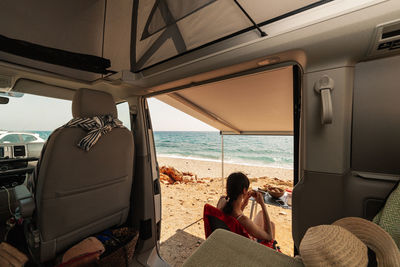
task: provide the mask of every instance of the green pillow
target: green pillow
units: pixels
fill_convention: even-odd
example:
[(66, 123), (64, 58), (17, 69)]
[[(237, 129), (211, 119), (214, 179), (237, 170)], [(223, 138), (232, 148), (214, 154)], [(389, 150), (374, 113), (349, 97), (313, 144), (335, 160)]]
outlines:
[(386, 202), (384, 206), (376, 216), (374, 217), (373, 222), (377, 224), (387, 232), (391, 235), (397, 246), (400, 250), (400, 186), (398, 182), (396, 189), (391, 193)]

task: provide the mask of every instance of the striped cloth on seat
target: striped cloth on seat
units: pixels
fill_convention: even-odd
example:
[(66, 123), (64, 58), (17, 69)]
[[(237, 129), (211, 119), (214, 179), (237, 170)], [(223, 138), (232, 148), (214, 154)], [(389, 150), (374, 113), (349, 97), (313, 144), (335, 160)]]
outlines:
[(103, 116), (97, 116), (89, 118), (75, 118), (71, 120), (60, 128), (65, 128), (78, 127), (82, 128), (88, 132), (86, 136), (80, 140), (80, 142), (76, 145), (86, 151), (89, 151), (92, 146), (95, 145), (101, 136), (109, 132), (114, 128), (125, 128), (120, 120), (114, 118), (110, 115), (105, 115)]
[(49, 140), (56, 131), (65, 128), (69, 128), (78, 127), (82, 128), (88, 132), (86, 136), (80, 140), (77, 146), (85, 151), (89, 151), (91, 147), (95, 145), (101, 136), (109, 132), (114, 128), (125, 128), (120, 120), (114, 118), (110, 115), (106, 115), (102, 116), (97, 116), (89, 118), (75, 118), (69, 121), (69, 122), (53, 131), (53, 132), (48, 138), (42, 149), (40, 157), (36, 166), (35, 171), (32, 176), (29, 176), (27, 182), (27, 187), (34, 197), (35, 196), (37, 180), (38, 175), (41, 164), (41, 162)]

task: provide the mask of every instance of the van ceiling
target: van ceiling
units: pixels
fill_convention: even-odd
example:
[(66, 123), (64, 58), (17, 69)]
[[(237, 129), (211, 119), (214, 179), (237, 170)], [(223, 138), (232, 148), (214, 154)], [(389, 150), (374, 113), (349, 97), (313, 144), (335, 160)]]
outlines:
[[(135, 1), (133, 13), (138, 16), (133, 19), (133, 30), (136, 34), (136, 39), (132, 39), (133, 45), (136, 49), (132, 51), (134, 62), (131, 70), (136, 72), (170, 58), (184, 54), (192, 50), (220, 40), (228, 39), (236, 35), (255, 29), (252, 19), (260, 27), (289, 16), (333, 0), (304, 0), (300, 1), (286, 0), (242, 0), (238, 1), (228, 0), (167, 0), (163, 1)], [(259, 38), (262, 31), (254, 31), (253, 39)]]
[(158, 99), (226, 133), (257, 134), (264, 134), (289, 135), (293, 134), (293, 67), (289, 66), (276, 69), (251, 74), (228, 79), (158, 96)]
[[(130, 69), (130, 41), (132, 5), (132, 1), (80, 0), (57, 1), (51, 0), (32, 1), (28, 0), (1, 0), (0, 5), (0, 35), (11, 39), (24, 41), (45, 48), (53, 48), (75, 53), (109, 59), (111, 63), (110, 69), (117, 72)], [(0, 60), (37, 69), (59, 74), (63, 76), (86, 81), (92, 81), (102, 77), (101, 74), (78, 70), (48, 63), (44, 60), (35, 60), (9, 53), (0, 52)], [(4, 41), (0, 47), (5, 46)]]
[[(261, 37), (251, 20), (261, 26), (332, 0), (305, 0), (301, 1), (285, 0), (264, 1), (260, 0), (242, 0), (238, 1), (224, 0), (149, 0), (145, 1), (133, 0), (84, 0), (55, 1), (51, 0), (32, 1), (28, 0), (1, 0), (0, 5), (0, 60), (49, 72), (84, 81), (93, 81), (102, 77), (106, 72), (99, 71), (95, 73), (89, 68), (80, 68), (64, 62), (78, 63), (67, 55), (59, 60), (53, 60), (61, 53), (50, 49), (56, 49), (73, 53), (76, 58), (82, 57), (83, 64), (87, 63), (89, 56), (97, 57), (96, 63), (104, 59), (112, 64), (107, 71), (114, 72), (129, 71), (136, 72), (155, 64), (188, 52), (219, 40), (225, 40), (242, 33), (252, 31), (254, 39)], [(17, 43), (24, 42), (18, 52)], [(45, 52), (41, 56), (40, 51)]]
[[(168, 27), (160, 28), (159, 13), (160, 8), (153, 3), (167, 3), (174, 11), (178, 26), (206, 10), (212, 15), (214, 11), (209, 9), (213, 6), (231, 3), (230, 8), (237, 7), (236, 12), (241, 12), (233, 1), (221, 0), (217, 1), (149, 0), (84, 0), (57, 1), (51, 0), (32, 1), (28, 0), (1, 0), (0, 5), (0, 34), (8, 38), (30, 42), (42, 46), (109, 59), (112, 66), (108, 69), (119, 73), (109, 76), (87, 72), (30, 59), (0, 51), (0, 74), (9, 75), (15, 81), (22, 78), (62, 88), (74, 89), (83, 87), (107, 91), (123, 99), (135, 95), (148, 95), (156, 92), (159, 86), (163, 91), (173, 87), (169, 85), (200, 80), (207, 76), (207, 73), (246, 64), (251, 61), (263, 62), (273, 59), (273, 64), (294, 61), (300, 64), (304, 73), (343, 66), (353, 66), (358, 62), (372, 58), (369, 53), (371, 44), (375, 39), (376, 26), (400, 20), (400, 0), (386, 0), (288, 1), (237, 0), (247, 12), (257, 23), (279, 16), (277, 20), (261, 27), (269, 35), (260, 39), (260, 34), (243, 13), (228, 17), (218, 16), (218, 21), (233, 19), (226, 27), (233, 23), (248, 23), (250, 30), (226, 39), (217, 43), (212, 40), (234, 30), (199, 41), (200, 35), (192, 35), (188, 41), (191, 53), (183, 53), (175, 58), (176, 48), (174, 43), (170, 49), (165, 50), (163, 46), (151, 48), (154, 37), (168, 31)], [(148, 58), (149, 62), (136, 58), (142, 55), (147, 48), (154, 55)], [(302, 51), (302, 62), (288, 55), (292, 51)], [(192, 31), (201, 25), (202, 18), (192, 19)], [(148, 65), (138, 73), (131, 72), (141, 62)], [(173, 56), (166, 61), (149, 66), (157, 61), (151, 61), (162, 54), (159, 60)], [(144, 14), (136, 28), (131, 26), (133, 18), (138, 18)], [(147, 7), (136, 16), (132, 12), (141, 8), (141, 4)], [(302, 12), (292, 15), (299, 7), (301, 11), (310, 7), (314, 7)], [(214, 29), (204, 24), (206, 33)], [(181, 10), (174, 7), (175, 3), (180, 3)], [(392, 50), (392, 54), (399, 53), (400, 49)], [(139, 41), (136, 47), (132, 45), (132, 41)], [(258, 11), (262, 11), (263, 17), (256, 15)], [(286, 11), (291, 16), (281, 17)], [(182, 25), (179, 29), (186, 33), (190, 29), (183, 30)], [(165, 44), (171, 44), (172, 39), (168, 39)], [(259, 67), (257, 62), (251, 68)], [(238, 70), (250, 69), (246, 66)], [(213, 44), (204, 46), (204, 42)], [(0, 50), (3, 44), (0, 39)], [(241, 31), (241, 26), (235, 29)], [(145, 26), (149, 32), (144, 32)]]

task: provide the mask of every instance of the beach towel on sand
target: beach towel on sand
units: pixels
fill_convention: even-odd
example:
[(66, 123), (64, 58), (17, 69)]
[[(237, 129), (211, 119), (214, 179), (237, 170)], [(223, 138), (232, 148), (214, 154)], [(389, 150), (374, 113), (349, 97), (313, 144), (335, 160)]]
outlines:
[(387, 232), (391, 235), (397, 246), (400, 250), (400, 186), (398, 181), (393, 192), (389, 196), (384, 206), (376, 216), (374, 217), (373, 222), (377, 224)]

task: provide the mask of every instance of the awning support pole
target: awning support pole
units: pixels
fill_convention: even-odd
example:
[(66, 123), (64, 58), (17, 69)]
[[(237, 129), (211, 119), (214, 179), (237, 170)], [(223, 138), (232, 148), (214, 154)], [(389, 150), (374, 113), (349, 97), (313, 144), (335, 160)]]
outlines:
[(222, 189), (224, 193), (224, 143), (223, 136), (222, 132), (220, 132), (221, 138), (221, 171), (222, 175), (221, 173)]
[(251, 22), (254, 26), (260, 33), (261, 37), (264, 37), (268, 35), (263, 31), (261, 29), (258, 25), (251, 17), (246, 11), (240, 4), (237, 0), (234, 0), (235, 3)]

